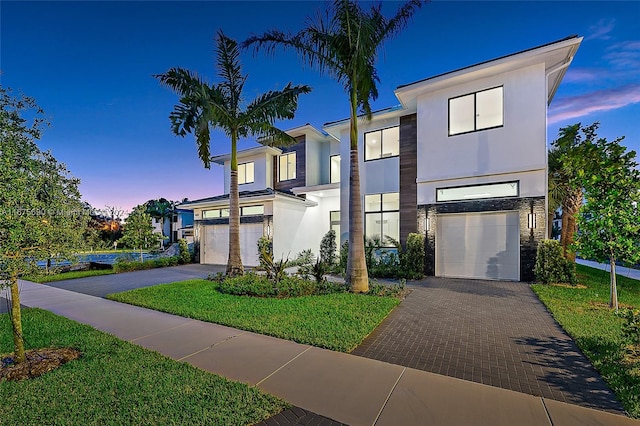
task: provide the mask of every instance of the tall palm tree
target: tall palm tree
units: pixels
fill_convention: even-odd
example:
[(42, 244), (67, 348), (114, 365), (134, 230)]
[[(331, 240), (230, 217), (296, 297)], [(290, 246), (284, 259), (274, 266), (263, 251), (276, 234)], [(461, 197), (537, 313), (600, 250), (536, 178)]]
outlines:
[(172, 130), (176, 135), (183, 136), (191, 132), (195, 135), (198, 154), (205, 168), (210, 168), (211, 157), (210, 148), (210, 129), (221, 129), (231, 140), (231, 160), (229, 230), (229, 254), (226, 271), (229, 276), (243, 275), (244, 271), (240, 251), (239, 231), (240, 227), (238, 181), (237, 143), (240, 137), (256, 136), (260, 143), (281, 146), (295, 143), (295, 139), (276, 127), (275, 120), (294, 118), (299, 95), (310, 92), (311, 88), (305, 85), (293, 86), (289, 83), (285, 88), (279, 91), (270, 91), (245, 104), (243, 97), (243, 88), (248, 75), (242, 74), (239, 60), (240, 52), (237, 42), (224, 35), (223, 31), (218, 31), (216, 38), (217, 71), (220, 83), (211, 85), (202, 80), (196, 73), (180, 68), (172, 68), (165, 73), (154, 76), (180, 96), (180, 100), (170, 115)]
[(372, 118), (370, 101), (376, 99), (378, 95), (377, 84), (379, 80), (375, 63), (384, 41), (395, 35), (407, 25), (413, 14), (424, 2), (419, 0), (412, 0), (402, 5), (390, 19), (382, 14), (381, 3), (371, 5), (369, 10), (363, 10), (358, 2), (349, 0), (334, 0), (324, 15), (318, 14), (316, 19), (310, 19), (307, 27), (294, 34), (289, 34), (276, 30), (252, 36), (244, 42), (243, 46), (255, 45), (256, 51), (263, 47), (268, 53), (273, 53), (277, 47), (292, 49), (298, 53), (303, 61), (323, 74), (328, 75), (342, 84), (348, 95), (350, 106), (350, 138), (349, 245), (346, 280), (353, 292), (364, 292), (368, 290), (368, 276), (365, 260), (362, 206), (360, 187), (358, 156), (358, 110), (368, 119)]

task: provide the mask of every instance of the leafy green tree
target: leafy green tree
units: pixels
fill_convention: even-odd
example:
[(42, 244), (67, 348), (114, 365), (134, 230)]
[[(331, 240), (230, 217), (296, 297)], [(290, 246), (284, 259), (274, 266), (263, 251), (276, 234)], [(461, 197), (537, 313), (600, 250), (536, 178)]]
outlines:
[(0, 285), (10, 288), (11, 300), (11, 319), (16, 363), (25, 362), (24, 341), (22, 331), (18, 278), (24, 274), (39, 273), (37, 261), (54, 257), (58, 260), (72, 259), (82, 244), (82, 234), (86, 227), (87, 219), (78, 188), (79, 181), (71, 175), (64, 165), (57, 162), (51, 153), (41, 151), (35, 142), (40, 138), (43, 126), (48, 124), (43, 117), (43, 112), (32, 97), (14, 97), (9, 89), (0, 88)]
[(134, 208), (127, 218), (124, 229), (123, 236), (119, 241), (131, 248), (140, 250), (140, 261), (143, 262), (143, 251), (157, 245), (161, 236), (153, 231), (152, 218), (146, 211), (146, 207), (143, 205)]
[(295, 50), (304, 62), (335, 79), (343, 86), (348, 95), (350, 110), (350, 135), (349, 246), (346, 279), (354, 292), (366, 292), (368, 288), (368, 276), (365, 258), (363, 215), (358, 160), (358, 110), (369, 120), (372, 114), (370, 102), (378, 97), (377, 84), (379, 80), (375, 63), (384, 41), (395, 35), (407, 25), (414, 12), (426, 2), (415, 0), (407, 2), (400, 7), (392, 18), (385, 17), (381, 11), (382, 3), (372, 4), (369, 10), (364, 10), (359, 2), (351, 0), (335, 0), (324, 15), (318, 14), (316, 19), (309, 19), (309, 25), (295, 34), (287, 34), (277, 30), (273, 30), (258, 36), (252, 36), (244, 42), (244, 46), (256, 45), (256, 49), (263, 47), (271, 54), (278, 46)]
[(640, 213), (638, 204), (640, 200), (640, 175), (635, 151), (627, 151), (621, 143), (623, 136), (610, 142), (595, 135), (596, 123), (591, 138), (594, 142), (589, 148), (588, 163), (578, 174), (585, 191), (586, 203), (581, 209), (578, 221), (579, 232), (576, 246), (583, 257), (610, 263), (610, 298), (609, 307), (618, 310), (616, 271), (616, 262), (620, 261), (634, 264), (640, 261)]
[(575, 253), (572, 249), (577, 229), (577, 215), (583, 201), (583, 184), (579, 176), (581, 172), (588, 164), (587, 158), (594, 140), (598, 124), (596, 123), (584, 128), (578, 123), (560, 129), (558, 138), (552, 144), (552, 148), (548, 155), (549, 175), (549, 204), (550, 224), (548, 229), (552, 229), (552, 215), (558, 207), (562, 208), (561, 243), (563, 256), (572, 262), (575, 262)]
[(231, 140), (231, 159), (229, 229), (229, 254), (226, 272), (229, 276), (242, 275), (244, 270), (241, 258), (239, 234), (240, 224), (238, 181), (237, 143), (240, 137), (257, 136), (260, 143), (272, 145), (283, 145), (294, 144), (296, 140), (275, 126), (275, 120), (292, 119), (297, 108), (297, 102), (299, 95), (310, 92), (311, 88), (305, 85), (293, 86), (289, 83), (285, 88), (279, 91), (270, 91), (257, 97), (247, 105), (243, 101), (243, 90), (247, 75), (242, 74), (239, 58), (240, 52), (237, 42), (224, 35), (222, 31), (218, 31), (216, 39), (217, 70), (220, 83), (211, 85), (205, 82), (195, 73), (181, 68), (172, 68), (164, 74), (156, 75), (160, 82), (171, 89), (181, 97), (170, 116), (172, 130), (177, 135), (182, 136), (194, 132), (200, 158), (206, 168), (210, 168), (210, 129), (221, 129)]
[[(145, 203), (146, 208), (146, 212), (149, 213), (152, 218), (157, 220), (160, 224), (161, 233), (164, 240), (164, 224), (166, 220), (170, 220), (172, 216), (175, 209), (175, 202), (170, 201), (164, 198), (160, 198), (156, 200), (150, 200)], [(171, 238), (171, 235), (168, 236)]]

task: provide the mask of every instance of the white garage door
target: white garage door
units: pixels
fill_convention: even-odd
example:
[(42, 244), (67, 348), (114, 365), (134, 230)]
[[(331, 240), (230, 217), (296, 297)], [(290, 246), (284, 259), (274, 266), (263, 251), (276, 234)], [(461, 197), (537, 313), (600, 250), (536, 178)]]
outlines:
[(519, 280), (519, 217), (517, 212), (498, 212), (496, 213), (468, 213), (441, 215), (437, 215), (436, 246), (436, 276), (504, 280)]
[[(229, 236), (228, 225), (208, 225), (204, 227), (202, 246), (203, 254), (202, 252), (203, 263), (208, 264), (226, 264), (228, 260), (228, 254)], [(262, 223), (257, 223), (253, 224), (240, 224), (240, 238), (241, 256), (243, 265), (250, 266), (258, 266), (258, 255), (257, 242), (263, 233), (263, 227)]]

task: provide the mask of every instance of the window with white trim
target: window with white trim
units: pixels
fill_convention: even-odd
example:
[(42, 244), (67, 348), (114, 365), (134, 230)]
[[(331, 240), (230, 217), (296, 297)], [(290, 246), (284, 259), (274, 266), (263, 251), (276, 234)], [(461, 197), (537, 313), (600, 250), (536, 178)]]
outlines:
[(365, 161), (373, 160), (397, 156), (399, 155), (399, 126), (388, 128), (370, 132), (364, 134), (365, 150)]
[(330, 156), (330, 183), (336, 183), (340, 182), (340, 155), (334, 155)]
[(497, 87), (461, 96), (449, 99), (449, 136), (499, 127), (503, 126), (503, 86)]
[(254, 183), (254, 162), (248, 162), (246, 163), (238, 164), (238, 183), (241, 184)]
[[(229, 208), (217, 208), (219, 209), (204, 210), (202, 213), (202, 219), (210, 219), (225, 218), (229, 217)], [(244, 206), (240, 207), (240, 215), (243, 216), (264, 215), (264, 205), (251, 205), (249, 206)]]
[(296, 179), (296, 152), (291, 152), (279, 156), (279, 180), (283, 181)]
[(398, 241), (399, 239), (399, 222), (400, 218), (399, 207), (399, 193), (389, 193), (365, 195), (364, 205), (365, 215), (365, 235), (367, 238), (380, 237), (385, 244), (386, 236), (390, 237)]
[(463, 201), (477, 199), (502, 198), (509, 197), (515, 197), (519, 196), (519, 181), (494, 183), (456, 187), (440, 188), (436, 189), (436, 202)]

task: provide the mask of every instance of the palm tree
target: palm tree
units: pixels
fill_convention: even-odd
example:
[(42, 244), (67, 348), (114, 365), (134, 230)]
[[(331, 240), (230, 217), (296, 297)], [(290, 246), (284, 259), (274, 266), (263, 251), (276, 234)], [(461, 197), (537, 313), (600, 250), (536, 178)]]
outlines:
[(289, 83), (285, 88), (279, 91), (270, 91), (257, 97), (246, 105), (243, 99), (243, 89), (247, 76), (242, 74), (239, 59), (240, 52), (237, 42), (224, 35), (222, 31), (218, 31), (216, 38), (216, 66), (220, 83), (211, 85), (202, 80), (196, 73), (180, 68), (172, 68), (165, 73), (153, 76), (180, 96), (180, 100), (170, 115), (172, 130), (176, 135), (184, 136), (188, 133), (194, 133), (199, 156), (205, 168), (210, 168), (211, 157), (210, 150), (210, 129), (221, 129), (231, 140), (231, 162), (229, 228), (229, 254), (226, 271), (229, 276), (243, 275), (244, 271), (240, 251), (239, 231), (240, 227), (238, 181), (237, 143), (240, 137), (257, 136), (260, 143), (272, 145), (285, 145), (295, 143), (295, 139), (276, 127), (275, 120), (294, 118), (299, 95), (310, 92), (311, 88), (305, 85), (293, 86)]
[(390, 20), (382, 14), (381, 3), (373, 4), (369, 10), (363, 10), (357, 1), (343, 0), (335, 0), (324, 16), (319, 13), (315, 20), (310, 19), (307, 27), (294, 34), (287, 34), (274, 29), (259, 36), (252, 36), (244, 42), (243, 46), (255, 45), (255, 49), (265, 48), (268, 53), (273, 53), (277, 47), (292, 49), (298, 53), (304, 62), (341, 83), (348, 95), (350, 106), (350, 136), (349, 245), (346, 280), (353, 292), (366, 292), (368, 288), (368, 277), (365, 259), (362, 205), (359, 176), (358, 153), (358, 109), (368, 119), (372, 118), (370, 100), (375, 100), (378, 94), (377, 87), (379, 78), (374, 64), (384, 41), (395, 35), (407, 25), (415, 10), (425, 2), (418, 0), (412, 0), (401, 6)]

